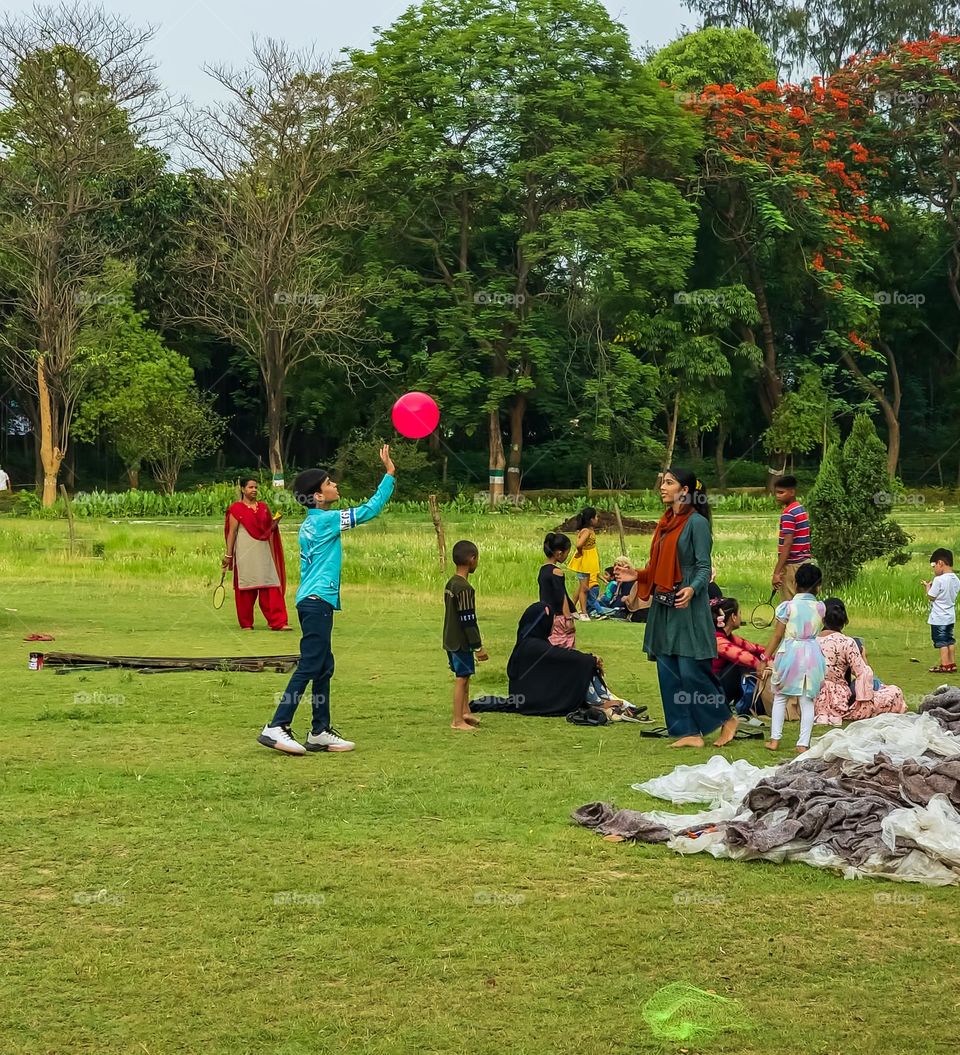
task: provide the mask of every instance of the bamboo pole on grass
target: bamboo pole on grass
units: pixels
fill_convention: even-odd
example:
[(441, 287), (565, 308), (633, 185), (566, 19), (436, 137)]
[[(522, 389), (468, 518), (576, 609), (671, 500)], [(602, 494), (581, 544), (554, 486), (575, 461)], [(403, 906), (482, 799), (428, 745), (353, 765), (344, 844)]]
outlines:
[(441, 518), (436, 495), (431, 493), (428, 500), (432, 521), (436, 532), (440, 566), (442, 571), (446, 566), (446, 548), (444, 531)]
[(60, 491), (64, 501), (67, 515), (69, 531), (70, 545), (70, 554), (71, 558), (75, 554), (76, 540), (75, 525), (70, 500), (66, 488), (64, 484), (60, 484)]
[(623, 556), (628, 556), (622, 517), (617, 503), (614, 503), (614, 512), (617, 523), (620, 541), (620, 551)]

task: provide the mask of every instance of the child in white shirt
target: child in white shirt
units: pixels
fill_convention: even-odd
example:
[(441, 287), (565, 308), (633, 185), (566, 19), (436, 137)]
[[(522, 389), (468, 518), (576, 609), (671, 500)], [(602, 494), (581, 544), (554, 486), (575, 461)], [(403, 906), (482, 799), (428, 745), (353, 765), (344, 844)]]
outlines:
[(960, 579), (953, 571), (953, 552), (944, 548), (937, 548), (930, 557), (931, 567), (934, 571), (934, 578), (930, 581), (921, 580), (931, 604), (928, 621), (934, 646), (940, 650), (940, 664), (929, 669), (931, 673), (956, 673), (955, 608), (957, 598), (960, 593)]

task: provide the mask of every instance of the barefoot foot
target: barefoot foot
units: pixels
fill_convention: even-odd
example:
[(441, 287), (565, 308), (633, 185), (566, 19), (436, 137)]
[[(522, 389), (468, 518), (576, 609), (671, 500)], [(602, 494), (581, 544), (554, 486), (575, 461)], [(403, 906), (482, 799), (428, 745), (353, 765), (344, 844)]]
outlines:
[(687, 736), (679, 739), (670, 745), (672, 748), (691, 747), (697, 747), (701, 748), (705, 746), (704, 738), (697, 736)]
[(477, 731), (475, 726), (465, 721), (451, 722), (451, 728), (460, 731)]
[(470, 715), (464, 715), (463, 721), (477, 728), (480, 724), (480, 720), (476, 716)]
[(764, 746), (767, 749), (771, 751), (777, 751), (779, 748), (779, 740), (770, 740), (765, 743)]
[(797, 745), (795, 750), (798, 755), (804, 753), (809, 750), (808, 746), (801, 745)]
[(732, 717), (723, 723), (717, 740), (714, 741), (714, 747), (722, 747), (727, 745), (733, 741), (736, 733), (738, 731), (739, 725), (736, 718)]

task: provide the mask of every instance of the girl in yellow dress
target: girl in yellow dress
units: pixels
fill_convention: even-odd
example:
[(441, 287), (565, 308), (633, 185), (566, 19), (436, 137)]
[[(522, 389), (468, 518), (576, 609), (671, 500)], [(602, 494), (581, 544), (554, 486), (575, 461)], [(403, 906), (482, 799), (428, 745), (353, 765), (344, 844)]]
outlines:
[(588, 591), (594, 587), (598, 586), (601, 566), (597, 547), (595, 529), (599, 523), (597, 512), (593, 507), (585, 507), (578, 518), (578, 532), (575, 544), (575, 553), (568, 565), (569, 569), (577, 574), (578, 590), (574, 602), (575, 607), (580, 607), (580, 612), (574, 614), (574, 619), (589, 620), (588, 607)]

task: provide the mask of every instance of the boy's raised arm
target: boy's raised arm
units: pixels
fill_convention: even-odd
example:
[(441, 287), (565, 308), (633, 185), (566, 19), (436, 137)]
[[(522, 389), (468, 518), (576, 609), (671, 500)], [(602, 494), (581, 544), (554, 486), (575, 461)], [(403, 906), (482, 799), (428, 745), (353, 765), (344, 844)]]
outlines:
[(395, 484), (395, 466), (390, 456), (389, 445), (384, 445), (380, 452), (380, 458), (384, 465), (386, 472), (381, 482), (373, 496), (360, 506), (348, 508), (341, 512), (341, 530), (347, 530), (372, 520), (380, 514), (394, 492)]

